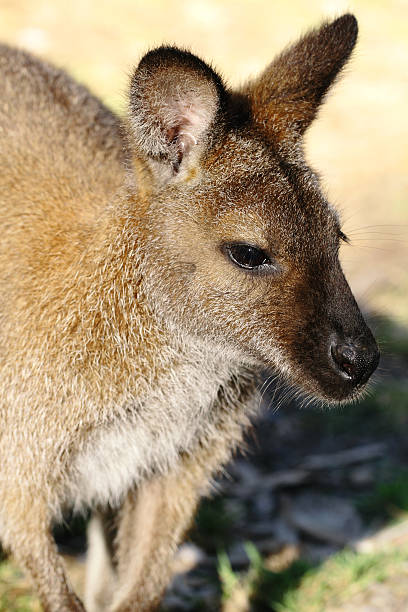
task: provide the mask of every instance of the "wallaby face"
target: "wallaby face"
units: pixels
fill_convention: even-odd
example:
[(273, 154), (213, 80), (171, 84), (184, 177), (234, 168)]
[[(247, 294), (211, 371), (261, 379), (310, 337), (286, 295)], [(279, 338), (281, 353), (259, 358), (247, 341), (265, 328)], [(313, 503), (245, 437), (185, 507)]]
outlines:
[(325, 94), (351, 53), (358, 32), (355, 18), (348, 14), (310, 33), (278, 57), (261, 76), (238, 91), (230, 92), (211, 68), (189, 52), (164, 46), (146, 54), (131, 78), (128, 116), (123, 125), (91, 94), (60, 71), (24, 53), (0, 46), (0, 402), (0, 538), (34, 579), (45, 610), (65, 612), (85, 609), (68, 584), (49, 531), (52, 522), (66, 506), (99, 508), (90, 528), (90, 567), (86, 598), (87, 610), (154, 610), (171, 576), (171, 560), (211, 479), (239, 444), (259, 401), (255, 392), (259, 366), (279, 372), (305, 393), (330, 403), (356, 398), (378, 364), (378, 349), (342, 273), (337, 253), (344, 237), (338, 217), (320, 189), (318, 178), (303, 159), (302, 138)]
[[(258, 80), (233, 96), (227, 95), (217, 75), (192, 55), (165, 47), (147, 54), (134, 74), (131, 89), (130, 123), (139, 149), (148, 153), (143, 161), (153, 173), (156, 188), (148, 214), (149, 232), (156, 237), (147, 255), (150, 270), (161, 261), (161, 275), (153, 278), (156, 306), (162, 304), (163, 313), (192, 334), (201, 336), (236, 353), (239, 358), (280, 370), (304, 390), (327, 401), (346, 400), (356, 396), (378, 364), (378, 352), (374, 338), (363, 319), (342, 272), (338, 258), (339, 243), (347, 238), (342, 234), (339, 218), (320, 190), (318, 177), (304, 162), (300, 138), (317, 111), (318, 104), (353, 47), (356, 33), (353, 22), (338, 20), (336, 37), (334, 26), (327, 26), (313, 39), (288, 51), (270, 66)], [(297, 72), (288, 70), (291, 62), (297, 66)]]
[[(152, 226), (157, 229), (156, 247), (149, 255), (162, 261), (161, 277), (153, 280), (157, 297), (168, 317), (172, 317), (190, 333), (198, 335), (237, 353), (239, 358), (279, 370), (306, 391), (328, 401), (349, 399), (361, 389), (377, 365), (378, 354), (375, 342), (363, 319), (342, 272), (337, 254), (342, 235), (337, 215), (321, 194), (317, 177), (305, 165), (285, 164), (258, 142), (253, 143), (243, 136), (226, 142), (219, 158), (211, 161), (201, 169), (200, 186), (194, 191), (197, 179), (191, 179), (191, 184), (169, 190), (169, 201), (163, 197), (162, 205), (173, 214), (162, 221), (154, 215)], [(227, 173), (229, 152), (233, 147), (246, 167), (252, 167), (254, 159), (262, 161), (262, 174), (229, 169), (228, 181), (214, 179)], [(174, 278), (174, 269), (180, 274)]]

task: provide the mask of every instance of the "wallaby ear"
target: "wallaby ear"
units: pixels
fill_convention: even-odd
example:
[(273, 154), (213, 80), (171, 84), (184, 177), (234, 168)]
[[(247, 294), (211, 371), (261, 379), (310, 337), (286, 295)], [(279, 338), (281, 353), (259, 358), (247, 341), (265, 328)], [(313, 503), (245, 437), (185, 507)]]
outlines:
[(249, 85), (245, 91), (249, 94), (254, 119), (271, 138), (278, 144), (296, 140), (302, 135), (314, 118), (325, 94), (348, 59), (356, 42), (358, 27), (355, 17), (350, 14), (346, 14), (331, 23), (325, 23), (320, 28), (310, 32), (276, 58), (258, 79)]
[(157, 163), (153, 164), (169, 176), (178, 172), (184, 160), (195, 150), (201, 150), (204, 145), (209, 143), (211, 132), (222, 109), (224, 103), (225, 91), (220, 78), (207, 64), (189, 52), (172, 47), (160, 47), (146, 54), (136, 69), (131, 80), (129, 114), (132, 144), (137, 154)]

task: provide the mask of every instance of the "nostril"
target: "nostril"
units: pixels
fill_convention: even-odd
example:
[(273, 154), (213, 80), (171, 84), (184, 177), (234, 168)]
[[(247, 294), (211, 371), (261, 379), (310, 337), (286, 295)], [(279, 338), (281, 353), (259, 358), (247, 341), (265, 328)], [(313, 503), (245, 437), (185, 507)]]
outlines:
[(351, 379), (356, 378), (357, 374), (356, 353), (354, 349), (349, 345), (342, 345), (332, 344), (331, 349), (331, 355), (334, 363), (337, 369), (344, 375)]
[(335, 340), (331, 342), (330, 351), (332, 366), (337, 373), (355, 385), (367, 382), (371, 375), (378, 365), (379, 357), (379, 352), (375, 342), (364, 344), (360, 343), (356, 344), (351, 341), (341, 342)]
[(341, 364), (341, 366), (342, 370), (346, 372), (351, 378), (353, 375), (354, 368), (352, 364), (346, 361)]

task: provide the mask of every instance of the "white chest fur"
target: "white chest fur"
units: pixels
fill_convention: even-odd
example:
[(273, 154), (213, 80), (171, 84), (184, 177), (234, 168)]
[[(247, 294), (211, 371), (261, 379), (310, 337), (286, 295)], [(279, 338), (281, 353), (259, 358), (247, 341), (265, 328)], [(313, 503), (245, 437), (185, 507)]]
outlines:
[(226, 365), (214, 364), (203, 360), (200, 364), (179, 366), (167, 379), (163, 389), (156, 390), (141, 406), (135, 405), (134, 409), (114, 420), (109, 426), (102, 427), (91, 433), (80, 453), (76, 456), (70, 478), (69, 493), (70, 500), (77, 508), (85, 504), (117, 504), (131, 487), (152, 472), (165, 472), (179, 461), (180, 452), (190, 449), (201, 434), (208, 431), (214, 418), (212, 407), (219, 388), (231, 376), (231, 368)]

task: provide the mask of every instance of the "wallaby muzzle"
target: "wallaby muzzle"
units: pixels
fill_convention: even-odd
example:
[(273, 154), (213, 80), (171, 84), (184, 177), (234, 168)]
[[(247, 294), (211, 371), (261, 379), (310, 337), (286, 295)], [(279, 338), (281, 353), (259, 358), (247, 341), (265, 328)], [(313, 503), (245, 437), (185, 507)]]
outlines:
[(332, 312), (334, 330), (329, 338), (328, 347), (328, 357), (331, 368), (340, 380), (339, 385), (346, 392), (354, 394), (363, 388), (378, 365), (380, 356), (377, 344), (371, 332), (364, 319), (340, 267), (336, 266), (333, 276), (336, 289), (331, 291), (333, 296), (330, 301), (330, 307)]
[(379, 352), (375, 339), (367, 325), (336, 258), (316, 271), (317, 265), (313, 262), (300, 281), (291, 291), (286, 293), (282, 290), (282, 300), (273, 306), (280, 311), (282, 330), (286, 330), (279, 339), (279, 344), (283, 367), (277, 362), (274, 367), (284, 371), (286, 367), (290, 379), (302, 390), (328, 402), (336, 402), (349, 401), (358, 397), (379, 363)]

